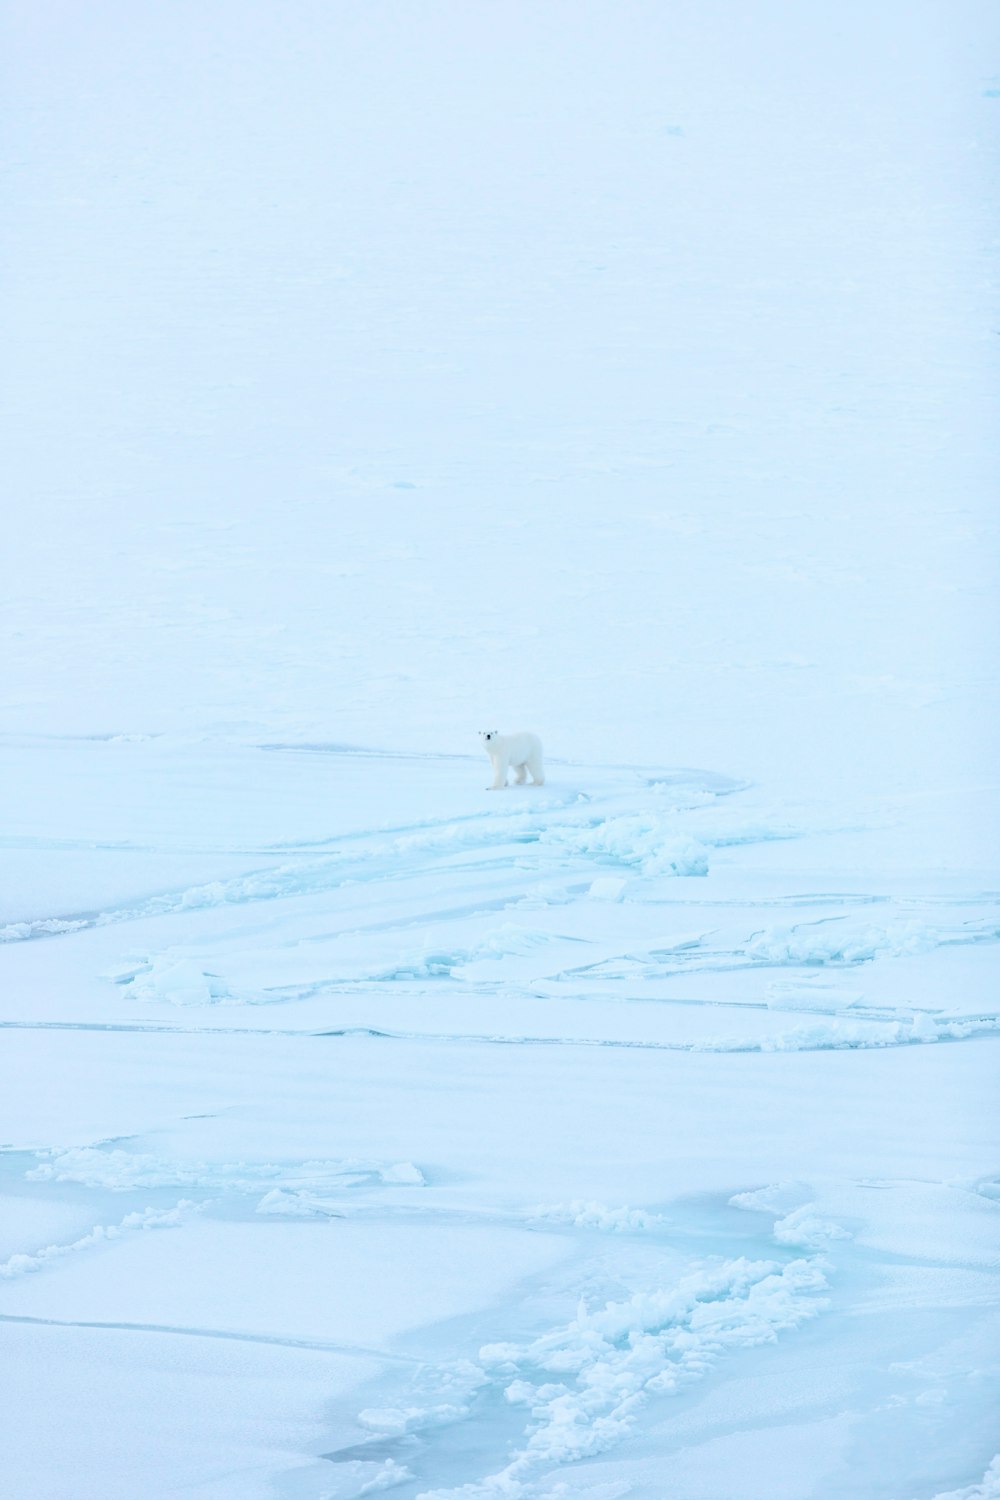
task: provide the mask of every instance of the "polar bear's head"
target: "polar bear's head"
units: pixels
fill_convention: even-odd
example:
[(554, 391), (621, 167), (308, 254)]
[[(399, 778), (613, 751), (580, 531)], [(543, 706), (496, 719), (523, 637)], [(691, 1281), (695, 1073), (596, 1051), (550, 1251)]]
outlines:
[(494, 730), (490, 731), (480, 731), (479, 736), (485, 748), (489, 750), (492, 744), (499, 739), (499, 731)]

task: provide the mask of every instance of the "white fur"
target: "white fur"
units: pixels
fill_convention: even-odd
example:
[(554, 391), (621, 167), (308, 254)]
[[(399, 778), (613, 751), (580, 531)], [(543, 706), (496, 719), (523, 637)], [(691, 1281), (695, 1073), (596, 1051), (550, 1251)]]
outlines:
[(480, 738), (492, 764), (494, 780), (488, 790), (499, 790), (506, 787), (508, 768), (515, 769), (515, 783), (521, 784), (525, 783), (527, 771), (531, 773), (533, 784), (540, 785), (544, 784), (544, 774), (541, 741), (537, 735), (524, 731), (504, 736), (497, 731), (482, 731)]

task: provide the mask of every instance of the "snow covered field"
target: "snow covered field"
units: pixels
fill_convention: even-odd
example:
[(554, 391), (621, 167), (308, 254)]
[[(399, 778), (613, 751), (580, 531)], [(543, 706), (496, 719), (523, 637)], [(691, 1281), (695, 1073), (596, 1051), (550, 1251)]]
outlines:
[[(388, 1491), (404, 1500), (992, 1500), (1000, 1494), (1000, 945), (996, 272), (1000, 26), (983, 3), (513, 3), (41, 3), (6, 7), (4, 260), (8, 275), (0, 787), (0, 1491), (7, 1500), (347, 1500)], [(545, 738), (547, 784), (492, 794), (476, 731), (526, 727)]]

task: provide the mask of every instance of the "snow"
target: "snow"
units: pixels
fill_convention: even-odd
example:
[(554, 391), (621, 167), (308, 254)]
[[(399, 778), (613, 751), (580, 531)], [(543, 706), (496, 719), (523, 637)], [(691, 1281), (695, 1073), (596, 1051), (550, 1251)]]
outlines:
[(799, 1260), (780, 1268), (776, 1263), (740, 1260), (682, 1278), (671, 1290), (635, 1294), (625, 1302), (609, 1302), (601, 1309), (581, 1312), (565, 1329), (552, 1330), (525, 1347), (501, 1344), (484, 1347), (479, 1354), (486, 1370), (539, 1372), (564, 1378), (538, 1385), (517, 1378), (504, 1390), (508, 1402), (530, 1406), (532, 1418), (527, 1444), (501, 1473), (484, 1479), (482, 1492), (503, 1493), (510, 1480), (517, 1482), (541, 1463), (563, 1462), (601, 1452), (624, 1439), (649, 1393), (673, 1392), (689, 1380), (703, 1378), (727, 1347), (774, 1341), (778, 1332), (822, 1311), (823, 1301), (813, 1295), (827, 1286), (821, 1270)]
[[(0, 750), (0, 1401), (6, 1419), (0, 1490), (12, 1500), (351, 1500), (388, 1491), (403, 1500), (990, 1500), (997, 1495), (1000, 1316), (1000, 870), (995, 272), (997, 145), (996, 14), (984, 1), (795, 8), (774, 0), (504, 7), (197, 3), (161, 9), (43, 2), (11, 12), (5, 42), (7, 430)], [(482, 722), (541, 735), (547, 782), (487, 794)]]
[(990, 1500), (1000, 1493), (1000, 1454), (991, 1463), (981, 1482), (947, 1494), (937, 1496), (934, 1500)]

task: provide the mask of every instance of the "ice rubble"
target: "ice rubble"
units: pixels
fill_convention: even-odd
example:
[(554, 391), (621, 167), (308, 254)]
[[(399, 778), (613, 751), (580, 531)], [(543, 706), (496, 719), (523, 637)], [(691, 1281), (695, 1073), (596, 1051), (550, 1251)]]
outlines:
[(884, 925), (838, 917), (805, 924), (769, 927), (753, 935), (747, 943), (745, 951), (750, 958), (772, 964), (830, 965), (864, 963), (879, 957), (903, 957), (925, 953), (942, 944), (963, 944), (995, 941), (1000, 934), (1000, 927), (995, 920), (972, 921), (962, 925), (936, 925), (920, 919), (903, 919)]
[(420, 1187), (425, 1179), (417, 1166), (409, 1162), (381, 1163), (363, 1160), (307, 1160), (299, 1163), (239, 1162), (198, 1162), (170, 1160), (149, 1153), (128, 1151), (119, 1147), (80, 1147), (39, 1153), (39, 1164), (26, 1172), (27, 1181), (73, 1182), (116, 1192), (130, 1192), (138, 1188), (191, 1187), (249, 1193), (260, 1190), (262, 1184), (272, 1182), (277, 1185), (270, 1195), (280, 1192), (288, 1203), (326, 1188), (346, 1189), (368, 1182)]
[(198, 1205), (189, 1200), (180, 1200), (174, 1207), (165, 1210), (149, 1208), (127, 1214), (117, 1224), (97, 1225), (87, 1234), (68, 1244), (53, 1244), (31, 1254), (22, 1253), (14, 1254), (0, 1265), (0, 1277), (8, 1279), (28, 1273), (41, 1271), (63, 1257), (97, 1247), (136, 1231), (179, 1227), (187, 1215), (197, 1211)]
[(1000, 1455), (996, 1455), (980, 1481), (964, 1488), (938, 1493), (933, 1500), (1000, 1500)]
[(533, 1207), (528, 1210), (528, 1217), (539, 1222), (568, 1224), (580, 1229), (592, 1229), (613, 1233), (635, 1233), (657, 1228), (665, 1222), (664, 1217), (644, 1210), (625, 1207), (610, 1207), (595, 1201), (574, 1200), (572, 1202)]
[(491, 1497), (528, 1495), (532, 1479), (543, 1466), (575, 1461), (612, 1449), (628, 1435), (647, 1401), (705, 1377), (728, 1351), (770, 1342), (824, 1310), (827, 1282), (820, 1259), (799, 1259), (786, 1263), (739, 1259), (693, 1270), (668, 1289), (638, 1292), (628, 1299), (589, 1310), (583, 1302), (574, 1320), (523, 1345), (504, 1343), (482, 1347), (479, 1355), (483, 1370), (503, 1383), (507, 1401), (531, 1414), (522, 1443), (506, 1467), (458, 1489), (424, 1491), (420, 1500), (445, 1500), (445, 1496)]

